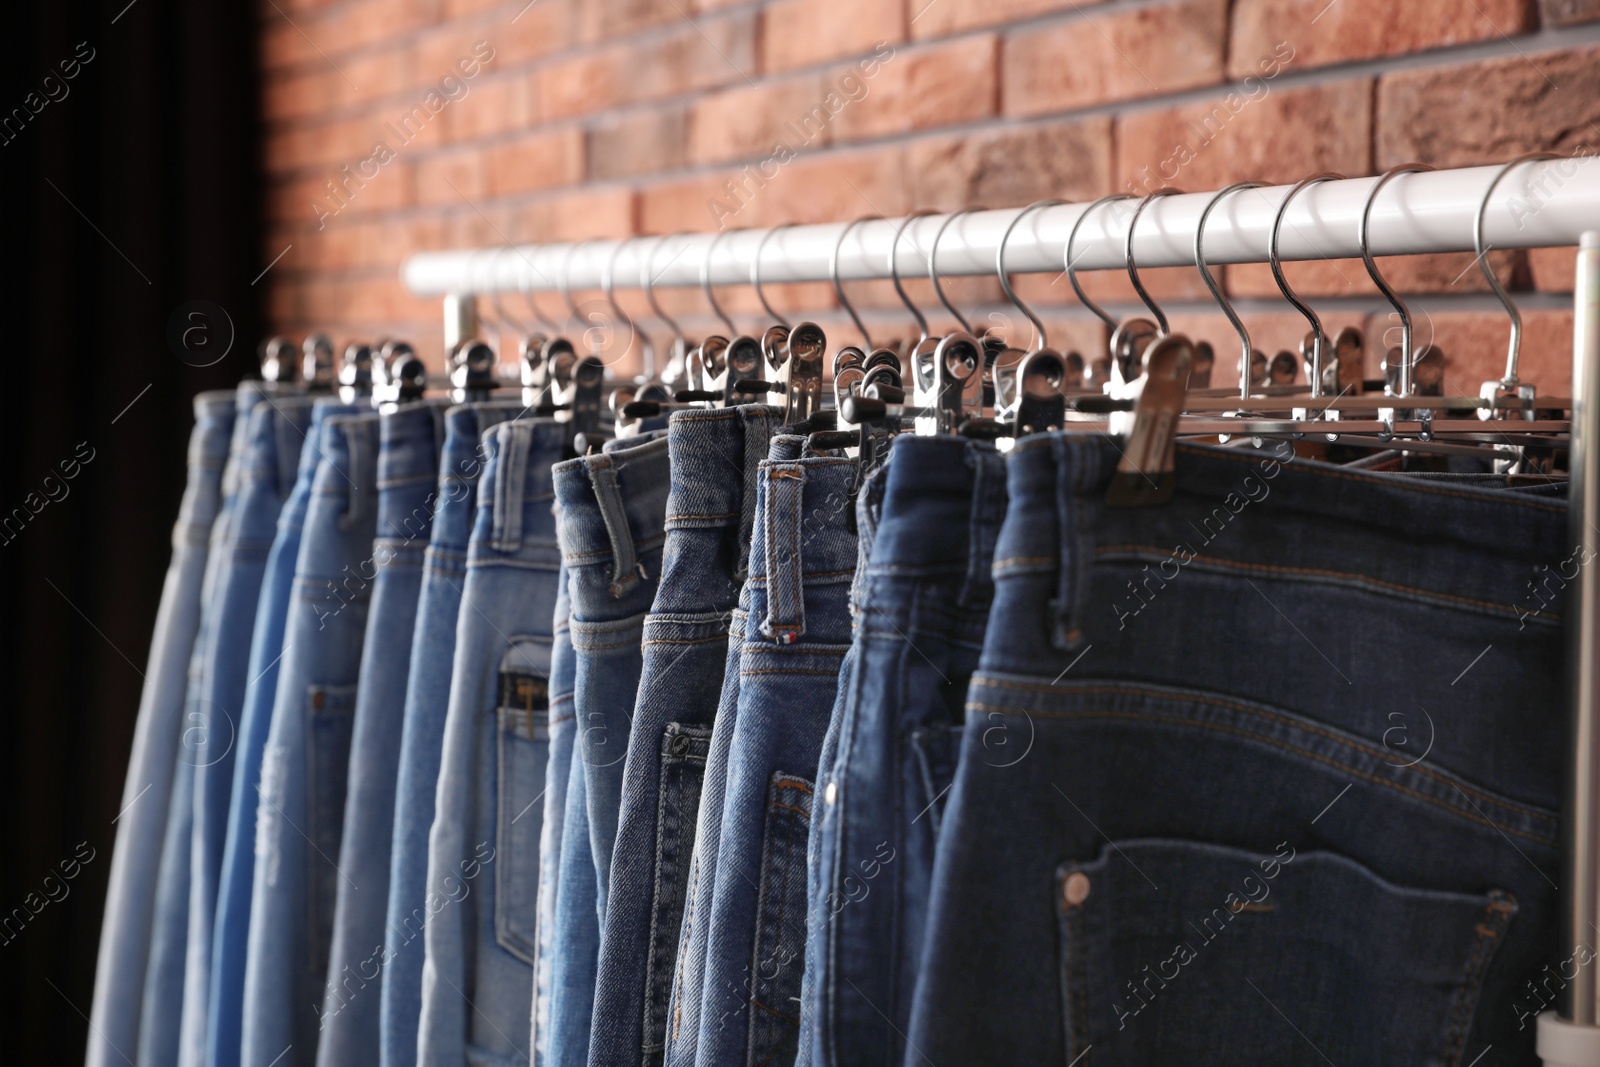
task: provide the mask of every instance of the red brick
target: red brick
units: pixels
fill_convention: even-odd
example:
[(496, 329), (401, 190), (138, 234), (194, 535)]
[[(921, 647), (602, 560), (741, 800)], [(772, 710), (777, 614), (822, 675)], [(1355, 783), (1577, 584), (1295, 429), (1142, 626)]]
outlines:
[(981, 35), (942, 45), (900, 50), (888, 61), (848, 65), (831, 71), (825, 82), (827, 110), (835, 113), (834, 136), (839, 141), (858, 140), (975, 121), (996, 114), (997, 101), (996, 71), (997, 39), (992, 35)]
[(323, 79), (327, 91), (326, 106), (343, 107), (367, 103), (404, 92), (412, 85), (412, 49), (398, 48), (346, 58), (339, 64), (344, 76), (334, 73)]
[(496, 50), (495, 63), (507, 68), (559, 51), (572, 42), (574, 17), (571, 0), (538, 0), (529, 7), (515, 9), (510, 17), (515, 21), (497, 22), (487, 37)]
[(513, 142), (498, 144), (488, 151), (488, 194), (495, 196), (576, 183), (582, 180), (584, 165), (584, 140), (581, 130), (570, 128), (561, 132), (531, 135)]
[(782, 168), (764, 189), (757, 190), (752, 201), (757, 217), (746, 224), (741, 217), (739, 225), (771, 226), (784, 222), (805, 224), (846, 220), (875, 213), (890, 218), (904, 213), (909, 207), (904, 171), (904, 153), (899, 147), (889, 147), (868, 152), (830, 153), (815, 157), (802, 157)]
[(1600, 20), (1600, 0), (1539, 0), (1540, 22), (1545, 26), (1560, 26), (1573, 25)]
[(1366, 78), (1300, 88), (1280, 88), (1268, 83), (1254, 99), (1234, 91), (1204, 102), (1129, 114), (1117, 119), (1115, 174), (1129, 191), (1143, 193), (1165, 184), (1195, 190), (1215, 189), (1244, 178), (1283, 184), (1322, 170), (1361, 175), (1370, 172), (1372, 82)]
[(1111, 173), (1111, 119), (1099, 118), (1080, 121), (997, 129), (961, 136), (917, 140), (906, 147), (906, 171), (913, 208), (947, 211), (978, 205), (994, 208), (1020, 206), (1040, 198), (1091, 199), (1108, 191)]
[(479, 203), (489, 192), (486, 170), (487, 155), (480, 150), (470, 148), (465, 150), (431, 154), (418, 160), (415, 165), (415, 197), (418, 205), (443, 205), (452, 207)]
[[(1510, 326), (1501, 311), (1432, 311), (1414, 306), (1414, 345), (1434, 343), (1442, 349), (1445, 359), (1445, 391), (1447, 395), (1477, 395), (1483, 382), (1498, 379), (1504, 374)], [(1521, 379), (1535, 384), (1539, 393), (1548, 396), (1570, 395), (1572, 322), (1571, 310), (1534, 309), (1522, 311), (1524, 331), (1520, 351), (1518, 374)], [(1375, 315), (1365, 324), (1370, 366), (1375, 355), (1399, 342), (1399, 324), (1388, 315)]]
[(1533, 249), (1528, 252), (1532, 285), (1538, 290), (1548, 292), (1569, 293), (1573, 291), (1574, 285), (1576, 247)]
[(337, 75), (331, 71), (311, 70), (269, 73), (264, 76), (262, 110), (263, 115), (268, 121), (302, 119), (315, 115), (326, 107), (335, 90), (328, 83), (330, 78), (336, 79)]
[(1003, 106), (1006, 115), (1027, 116), (1081, 108), (1109, 101), (1138, 98), (1214, 84), (1221, 80), (1227, 17), (1227, 0), (1181, 0), (1169, 4), (1095, 14), (1005, 36), (1001, 61)]
[(586, 42), (617, 39), (647, 28), (689, 17), (682, 0), (586, 0), (580, 6), (579, 40)]
[(780, 143), (794, 151), (819, 149), (831, 143), (835, 123), (824, 102), (827, 91), (822, 75), (809, 75), (775, 82), (763, 81), (753, 86), (739, 85), (698, 98), (690, 110), (688, 132), (688, 160), (693, 163), (715, 163), (738, 159), (760, 159), (772, 155)]
[(1379, 0), (1237, 0), (1232, 20), (1229, 72), (1234, 79), (1262, 73), (1257, 64), (1287, 48), (1292, 56), (1285, 65), (1298, 69), (1418, 52), (1479, 40), (1498, 40), (1534, 29), (1532, 0), (1433, 0), (1403, 4)]
[(1377, 89), (1375, 144), (1380, 169), (1415, 160), (1444, 168), (1503, 161), (1528, 150), (1569, 149), (1596, 142), (1595, 120), (1600, 119), (1600, 47), (1541, 53), (1453, 66), (1401, 71), (1383, 76)]
[(881, 44), (897, 44), (905, 39), (907, 17), (904, 0), (854, 0), (847, 15), (841, 12), (835, 0), (780, 0), (764, 8), (761, 34), (761, 70), (771, 73), (805, 67), (847, 56), (868, 54)]
[[(730, 201), (724, 183), (733, 180), (738, 172), (724, 171), (685, 179), (650, 185), (640, 191), (638, 199), (638, 230), (643, 234), (675, 234), (683, 232), (703, 232), (718, 229), (717, 205), (721, 203), (724, 211), (734, 210), (735, 214), (728, 220), (730, 226), (747, 227), (755, 225), (754, 211), (740, 210), (744, 205)], [(674, 249), (669, 245), (663, 248), (657, 262), (663, 264), (671, 258)]]
[(620, 103), (627, 90), (625, 86), (626, 72), (619, 63), (620, 55), (610, 50), (563, 59), (542, 67), (536, 73), (537, 83), (536, 94), (540, 119), (545, 122), (609, 109)]
[(490, 79), (483, 73), (467, 83), (468, 94), (447, 108), (444, 136), (446, 140), (455, 143), (478, 140), (509, 131), (526, 129), (534, 125), (537, 108), (534, 97), (535, 83), (529, 75), (519, 73)]
[[(1489, 292), (1489, 287), (1472, 252), (1375, 258), (1384, 279), (1400, 293), (1450, 293)], [(1381, 296), (1360, 259), (1294, 261), (1283, 264), (1285, 276), (1294, 292), (1304, 297)], [(1228, 292), (1236, 297), (1281, 297), (1267, 263), (1230, 265), (1228, 269)], [(1524, 253), (1511, 250), (1490, 251), (1487, 259), (1504, 285), (1515, 289), (1526, 275)]]
[(909, 28), (912, 39), (925, 39), (943, 36), (973, 29), (1005, 24), (1054, 13), (1077, 12), (1094, 6), (1103, 0), (985, 0), (909, 0), (910, 21)]
[(448, 87), (442, 84), (445, 78), (470, 81), (508, 69), (493, 41), (489, 29), (482, 26), (459, 26), (449, 23), (426, 28), (417, 37), (413, 46), (413, 76), (409, 95), (420, 96), (431, 90), (446, 94)]
[(589, 177), (597, 180), (632, 176), (681, 167), (685, 161), (685, 142), (686, 110), (681, 105), (642, 111), (603, 115), (589, 130), (587, 148)]

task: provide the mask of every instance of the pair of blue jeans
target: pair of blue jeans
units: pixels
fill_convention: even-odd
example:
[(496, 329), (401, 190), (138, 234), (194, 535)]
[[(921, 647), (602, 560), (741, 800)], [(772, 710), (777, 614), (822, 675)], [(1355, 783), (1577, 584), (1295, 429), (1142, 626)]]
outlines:
[(729, 742), (721, 826), (710, 906), (696, 1064), (712, 1065), (792, 1063), (797, 1053), (807, 910), (807, 856), (817, 768), (851, 634), (850, 594), (857, 567), (857, 539), (848, 519), (857, 462), (841, 456), (811, 454), (785, 455), (779, 446), (787, 440), (793, 453), (805, 439), (777, 437), (771, 457), (760, 466), (755, 532), (750, 555), (749, 610), (739, 668), (738, 708)]
[(749, 405), (715, 410), (686, 410), (672, 414), (668, 428), (670, 478), (660, 579), (642, 633), (642, 665), (628, 748), (597, 973), (589, 1056), (593, 1063), (660, 1063), (664, 1052), (669, 1005), (709, 742), (724, 681), (729, 623), (743, 585), (755, 517), (756, 478), (781, 413), (773, 407)]
[(228, 456), (223, 475), (221, 504), (212, 527), (206, 567), (202, 580), (200, 625), (190, 657), (182, 725), (156, 895), (157, 908), (145, 981), (138, 1050), (140, 1062), (177, 1063), (180, 1053), (190, 929), (198, 921), (192, 910), (196, 781), (208, 756), (213, 725), (206, 700), (208, 681), (219, 625), (219, 592), (232, 568), (232, 548), (236, 533), (235, 513), (248, 442), (251, 413), (268, 387), (260, 381), (245, 381), (235, 388), (235, 410)]
[(313, 482), (287, 615), (276, 697), (260, 773), (255, 865), (244, 998), (242, 1061), (245, 1067), (315, 1063), (337, 888), (350, 877), (338, 868), (356, 692), (371, 591), (370, 572), (377, 513), (378, 414), (372, 412), (327, 418), (319, 442), (322, 453)]
[(242, 383), (238, 426), (243, 428), (243, 447), (234, 472), (236, 487), (230, 506), (230, 529), (225, 544), (215, 547), (219, 560), (208, 609), (211, 613), (199, 699), (187, 709), (185, 759), (193, 764), (193, 805), (187, 947), (178, 1063), (184, 1067), (206, 1066), (215, 921), (234, 782), (234, 771), (247, 692), (252, 639), (264, 576), (283, 504), (294, 483), (302, 445), (311, 421), (313, 399), (303, 395), (277, 395), (261, 383)]
[(979, 662), (993, 591), (990, 569), (1006, 502), (1004, 461), (991, 445), (950, 436), (904, 436), (895, 442), (864, 570), (853, 654), (839, 693), (837, 724), (824, 748), (813, 827), (818, 878), (812, 889), (802, 1017), (809, 1064), (900, 1064), (918, 968), (943, 797), (952, 780), (963, 726), (968, 683)]
[(194, 400), (195, 425), (189, 442), (186, 486), (172, 538), (173, 553), (164, 581), (140, 702), (116, 834), (99, 945), (86, 1063), (93, 1067), (123, 1063), (137, 1055), (145, 976), (149, 964), (162, 852), (178, 760), (182, 716), (187, 697), (188, 670), (200, 624), (201, 590), (208, 561), (211, 530), (221, 505), (223, 469), (227, 459), (235, 414), (235, 395), (231, 390), (201, 393)]
[(543, 791), (549, 756), (549, 680), (561, 559), (552, 511), (551, 464), (561, 456), (569, 427), (548, 419), (525, 419), (498, 424), (485, 438), (487, 459), (481, 479), (462, 595), (433, 826), (430, 834), (422, 1002), (417, 1058), (423, 1066), (526, 1063), (533, 984)]
[(371, 568), (357, 577), (372, 584), (372, 594), (362, 652), (352, 735), (339, 867), (345, 878), (338, 885), (327, 985), (322, 1007), (318, 1062), (333, 1067), (380, 1063), (381, 976), (386, 966), (386, 921), (398, 767), (412, 644), (426, 552), (429, 546), (444, 429), (444, 408), (428, 400), (380, 416), (379, 425), (377, 537), (374, 542)]
[(569, 601), (568, 633), (574, 652), (574, 708), (576, 732), (564, 812), (551, 965), (552, 990), (545, 1056), (550, 1064), (588, 1063), (600, 934), (604, 919), (632, 719), (642, 662), (642, 628), (660, 580), (670, 460), (668, 439), (663, 431), (651, 431), (637, 437), (607, 443), (601, 451), (556, 465), (553, 475)]
[(433, 822), (460, 607), (479, 480), (486, 460), (482, 443), (484, 432), (527, 409), (512, 402), (484, 402), (453, 406), (444, 414), (444, 443), (411, 643), (396, 779), (381, 990), (380, 1057), (384, 1067), (412, 1067), (416, 1063), (428, 895), (428, 837)]
[(1180, 446), (1174, 500), (1156, 508), (1111, 508), (1105, 498), (1119, 456), (1108, 442), (1060, 432), (1020, 442), (1008, 461), (1009, 507), (994, 560), (996, 591), (954, 785), (946, 800), (907, 1061), (1146, 1064), (1401, 1064), (1495, 1062), (1536, 1063), (1529, 984), (1573, 950), (1560, 944), (1556, 881), (1566, 725), (1559, 595), (1533, 615), (1518, 612), (1531, 583), (1572, 559), (1561, 500), (1356, 471), (1292, 457), (1286, 445), (1260, 450)]
[[(312, 400), (309, 423), (300, 441), (281, 433), (278, 441), (282, 460), (296, 452), (297, 463), (279, 514), (267, 559), (255, 613), (234, 764), (213, 928), (205, 1062), (210, 1067), (234, 1067), (241, 1062), (245, 972), (248, 964), (250, 915), (254, 883), (258, 789), (262, 759), (271, 725), (296, 562), (321, 451), (318, 444), (329, 418), (357, 412), (357, 408), (327, 397)], [(273, 401), (291, 413), (288, 398)]]

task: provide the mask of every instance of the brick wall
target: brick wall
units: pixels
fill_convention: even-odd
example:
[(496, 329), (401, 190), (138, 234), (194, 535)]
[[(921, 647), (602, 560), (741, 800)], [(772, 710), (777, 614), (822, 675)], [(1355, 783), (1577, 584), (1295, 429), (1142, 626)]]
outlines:
[[(1324, 169), (1362, 176), (1411, 160), (1448, 168), (1503, 160), (1530, 149), (1580, 150), (1600, 143), (1600, 0), (797, 0), (276, 0), (261, 7), (270, 228), (262, 260), (274, 328), (297, 335), (315, 326), (344, 337), (408, 336), (436, 367), (441, 347), (438, 303), (409, 296), (397, 274), (410, 251), (837, 220), (975, 205), (1011, 207), (1049, 196), (1075, 200), (1169, 184), (1200, 191), (1245, 178), (1285, 183)], [(1472, 392), (1504, 362), (1505, 322), (1468, 254), (1381, 261), (1396, 286), (1414, 295), (1420, 335), (1445, 349), (1451, 388)], [(1565, 251), (1490, 255), (1525, 310), (1524, 372), (1549, 392), (1564, 388), (1570, 347), (1571, 254)], [(1329, 326), (1365, 325), (1373, 339), (1395, 331), (1359, 261), (1290, 265), (1290, 281), (1319, 305)], [(1278, 295), (1266, 266), (1228, 268), (1225, 281), (1264, 351), (1292, 346), (1305, 327)], [(1178, 325), (1229, 350), (1231, 332), (1191, 269), (1151, 271), (1147, 283)], [(1058, 347), (1100, 345), (1102, 332), (1060, 279), (1035, 275), (1018, 288), (1039, 304)], [(817, 316), (838, 339), (853, 340), (827, 284), (769, 287), (774, 303)], [(878, 338), (907, 330), (886, 282), (851, 286)], [(1017, 319), (991, 279), (949, 285), (957, 304), (996, 321)], [(697, 291), (659, 291), (693, 334), (709, 320)], [(1125, 306), (1133, 297), (1124, 277), (1111, 272), (1084, 276), (1091, 294)], [(746, 286), (721, 295), (747, 329), (756, 302)], [(909, 287), (921, 306), (935, 304), (924, 282)], [(642, 317), (643, 299), (619, 289), (624, 305)], [(543, 309), (563, 319), (559, 297), (543, 296)], [(511, 296), (505, 310), (526, 321), (532, 316)], [(640, 325), (665, 341), (658, 321)]]

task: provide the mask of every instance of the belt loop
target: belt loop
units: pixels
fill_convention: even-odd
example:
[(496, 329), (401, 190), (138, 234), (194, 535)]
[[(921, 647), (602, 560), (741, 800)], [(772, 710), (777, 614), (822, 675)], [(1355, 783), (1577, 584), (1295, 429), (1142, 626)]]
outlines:
[(997, 455), (970, 441), (964, 449), (964, 458), (971, 469), (973, 478), (969, 519), (967, 573), (957, 599), (958, 604), (964, 607), (990, 602), (993, 595), (992, 565), (999, 527), (999, 519), (1005, 512), (1005, 470)]
[(613, 599), (620, 598), (639, 583), (641, 576), (634, 545), (615, 472), (610, 457), (603, 455), (586, 457), (585, 466), (591, 481), (612, 548), (613, 564), (610, 591)]
[(522, 535), (523, 500), (526, 481), (526, 467), (532, 423), (500, 423), (493, 429), (496, 465), (491, 542), (494, 549), (501, 552), (515, 552), (521, 547)]
[(359, 524), (365, 518), (367, 499), (367, 486), (360, 485), (357, 480), (368, 481), (370, 477), (367, 459), (367, 440), (362, 432), (366, 424), (353, 417), (337, 423), (337, 430), (343, 435), (345, 446), (344, 479), (347, 485), (347, 505), (341, 520), (341, 528), (349, 529)]
[(762, 468), (765, 509), (765, 547), (767, 578), (767, 610), (761, 625), (762, 634), (782, 645), (792, 645), (805, 633), (802, 549), (802, 510), (806, 472), (801, 463), (779, 463), (768, 461)]
[(274, 458), (276, 466), (276, 479), (275, 484), (280, 500), (287, 500), (297, 479), (300, 447), (296, 447), (296, 439), (303, 440), (306, 435), (301, 433), (292, 416), (286, 411), (275, 408), (272, 415)]
[(759, 468), (769, 449), (772, 427), (771, 412), (761, 408), (749, 406), (739, 408), (743, 429), (744, 445), (743, 468), (743, 484), (738, 542), (740, 546), (735, 575), (737, 581), (742, 582), (748, 578), (750, 548), (753, 537), (757, 506)]
[(1084, 616), (1093, 562), (1093, 533), (1096, 515), (1093, 494), (1083, 491), (1085, 483), (1093, 483), (1098, 470), (1088, 449), (1073, 446), (1064, 435), (1055, 435), (1051, 444), (1057, 471), (1058, 574), (1057, 593), (1051, 604), (1053, 623), (1052, 644), (1062, 651), (1076, 651), (1085, 640), (1080, 623)]

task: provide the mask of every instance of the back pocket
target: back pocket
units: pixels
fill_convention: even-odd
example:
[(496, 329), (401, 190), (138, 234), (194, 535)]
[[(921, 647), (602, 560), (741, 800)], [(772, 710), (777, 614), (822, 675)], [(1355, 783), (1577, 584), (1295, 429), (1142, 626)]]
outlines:
[(340, 854), (357, 686), (308, 686), (306, 713), (306, 789), (308, 836), (306, 863), (312, 960), (317, 973), (327, 970), (336, 900), (341, 875), (336, 867)]
[(662, 736), (659, 757), (659, 782), (653, 898), (650, 922), (650, 939), (645, 976), (645, 1004), (643, 1050), (648, 1056), (664, 1050), (674, 964), (688, 887), (701, 793), (712, 727), (705, 725), (669, 723)]
[(1180, 1062), (1192, 1067), (1263, 1063), (1324, 1067), (1327, 1062), (1402, 1067), (1459, 1067), (1477, 1004), (1481, 980), (1518, 907), (1505, 892), (1459, 893), (1397, 886), (1343, 855), (1281, 846), (1272, 855), (1188, 841), (1141, 839), (1110, 842), (1094, 862), (1061, 864), (1052, 887), (1060, 934), (1061, 996), (1068, 1061), (1097, 1066)]
[(495, 857), (495, 924), (497, 944), (532, 967), (536, 959), (540, 840), (543, 822), (543, 799), (549, 759), (549, 666), (551, 642), (549, 637), (516, 637), (499, 665), (495, 714), (497, 756), (496, 852)]
[(758, 893), (754, 947), (749, 978), (751, 1004), (747, 1060), (750, 1066), (793, 1062), (798, 1052), (799, 1010), (806, 930), (807, 886), (807, 853), (813, 793), (811, 781), (776, 771), (769, 780)]

